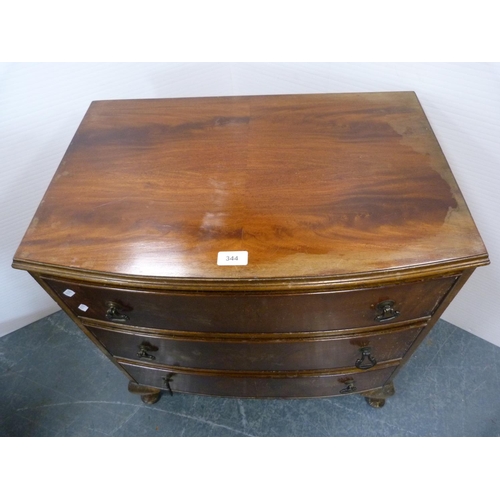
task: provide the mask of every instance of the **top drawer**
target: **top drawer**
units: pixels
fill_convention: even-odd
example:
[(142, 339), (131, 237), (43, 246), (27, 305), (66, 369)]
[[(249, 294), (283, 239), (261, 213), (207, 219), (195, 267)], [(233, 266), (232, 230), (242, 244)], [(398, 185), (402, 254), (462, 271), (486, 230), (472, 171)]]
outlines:
[(383, 287), (341, 291), (294, 294), (248, 293), (175, 293), (160, 291), (145, 291), (104, 287), (44, 278), (44, 280), (77, 316), (136, 326), (170, 330), (201, 332), (263, 333), (328, 331), (349, 328), (367, 327), (386, 323), (390, 324), (428, 316), (432, 314), (455, 281), (456, 276)]

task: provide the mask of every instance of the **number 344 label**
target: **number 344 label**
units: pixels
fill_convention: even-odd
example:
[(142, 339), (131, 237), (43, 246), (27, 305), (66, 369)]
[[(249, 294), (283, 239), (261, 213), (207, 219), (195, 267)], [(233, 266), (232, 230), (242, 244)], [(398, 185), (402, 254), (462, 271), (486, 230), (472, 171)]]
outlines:
[(222, 251), (218, 252), (217, 265), (222, 266), (240, 266), (248, 264), (248, 251)]

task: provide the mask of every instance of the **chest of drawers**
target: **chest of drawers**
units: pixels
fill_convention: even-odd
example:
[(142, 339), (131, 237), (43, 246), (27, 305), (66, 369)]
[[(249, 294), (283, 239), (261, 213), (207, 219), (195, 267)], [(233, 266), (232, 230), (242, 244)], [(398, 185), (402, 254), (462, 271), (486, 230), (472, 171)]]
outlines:
[(414, 92), (391, 92), (360, 94), (333, 94), (113, 101), (93, 102), (81, 123), (14, 257), (14, 267), (28, 271), (129, 380), (129, 390), (153, 404), (162, 391), (238, 397), (326, 397), (360, 392), (376, 408), (394, 393), (393, 379), (476, 267), (488, 264), (488, 256), (464, 200)]

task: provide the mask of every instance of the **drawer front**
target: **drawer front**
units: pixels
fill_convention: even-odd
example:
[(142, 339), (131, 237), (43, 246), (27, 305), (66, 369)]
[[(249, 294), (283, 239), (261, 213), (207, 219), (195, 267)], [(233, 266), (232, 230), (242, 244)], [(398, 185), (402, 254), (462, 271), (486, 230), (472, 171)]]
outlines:
[[(330, 292), (294, 294), (236, 293), (215, 293), (196, 294), (130, 290), (84, 285), (45, 278), (46, 282), (77, 316), (111, 321), (136, 326), (178, 331), (250, 333), (301, 332), (328, 331), (349, 328), (366, 327), (392, 323), (419, 318), (431, 315), (455, 281), (456, 276), (377, 288)], [(383, 304), (389, 304), (387, 311), (383, 312)]]
[(360, 392), (381, 387), (397, 367), (393, 366), (368, 372), (361, 372), (331, 375), (327, 374), (319, 376), (293, 376), (287, 377), (274, 375), (269, 377), (249, 376), (224, 376), (219, 373), (215, 375), (174, 373), (156, 368), (121, 363), (123, 367), (139, 384), (168, 390), (168, 385), (173, 392), (178, 392), (242, 398), (283, 398), (324, 397), (342, 395)]
[(187, 368), (206, 369), (263, 371), (288, 370), (316, 370), (341, 368), (354, 369), (358, 366), (362, 369), (372, 369), (377, 363), (402, 358), (421, 331), (421, 327), (391, 332), (379, 332), (375, 334), (353, 335), (345, 337), (286, 340), (269, 340), (265, 341), (247, 340), (224, 340), (167, 338), (159, 335), (154, 336), (87, 326), (87, 327), (112, 355), (132, 360)]

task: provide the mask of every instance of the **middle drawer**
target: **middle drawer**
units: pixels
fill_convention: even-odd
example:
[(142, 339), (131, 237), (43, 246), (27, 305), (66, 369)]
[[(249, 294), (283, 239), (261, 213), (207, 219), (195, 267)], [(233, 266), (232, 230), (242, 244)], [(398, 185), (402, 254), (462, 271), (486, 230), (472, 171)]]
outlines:
[(420, 324), (410, 328), (383, 330), (362, 334), (313, 337), (309, 335), (291, 339), (284, 338), (265, 340), (239, 335), (238, 339), (231, 340), (203, 337), (189, 338), (176, 336), (143, 334), (132, 331), (85, 325), (113, 356), (142, 362), (187, 368), (248, 371), (316, 370), (342, 368), (352, 368), (369, 369), (377, 363), (402, 358), (424, 326)]

